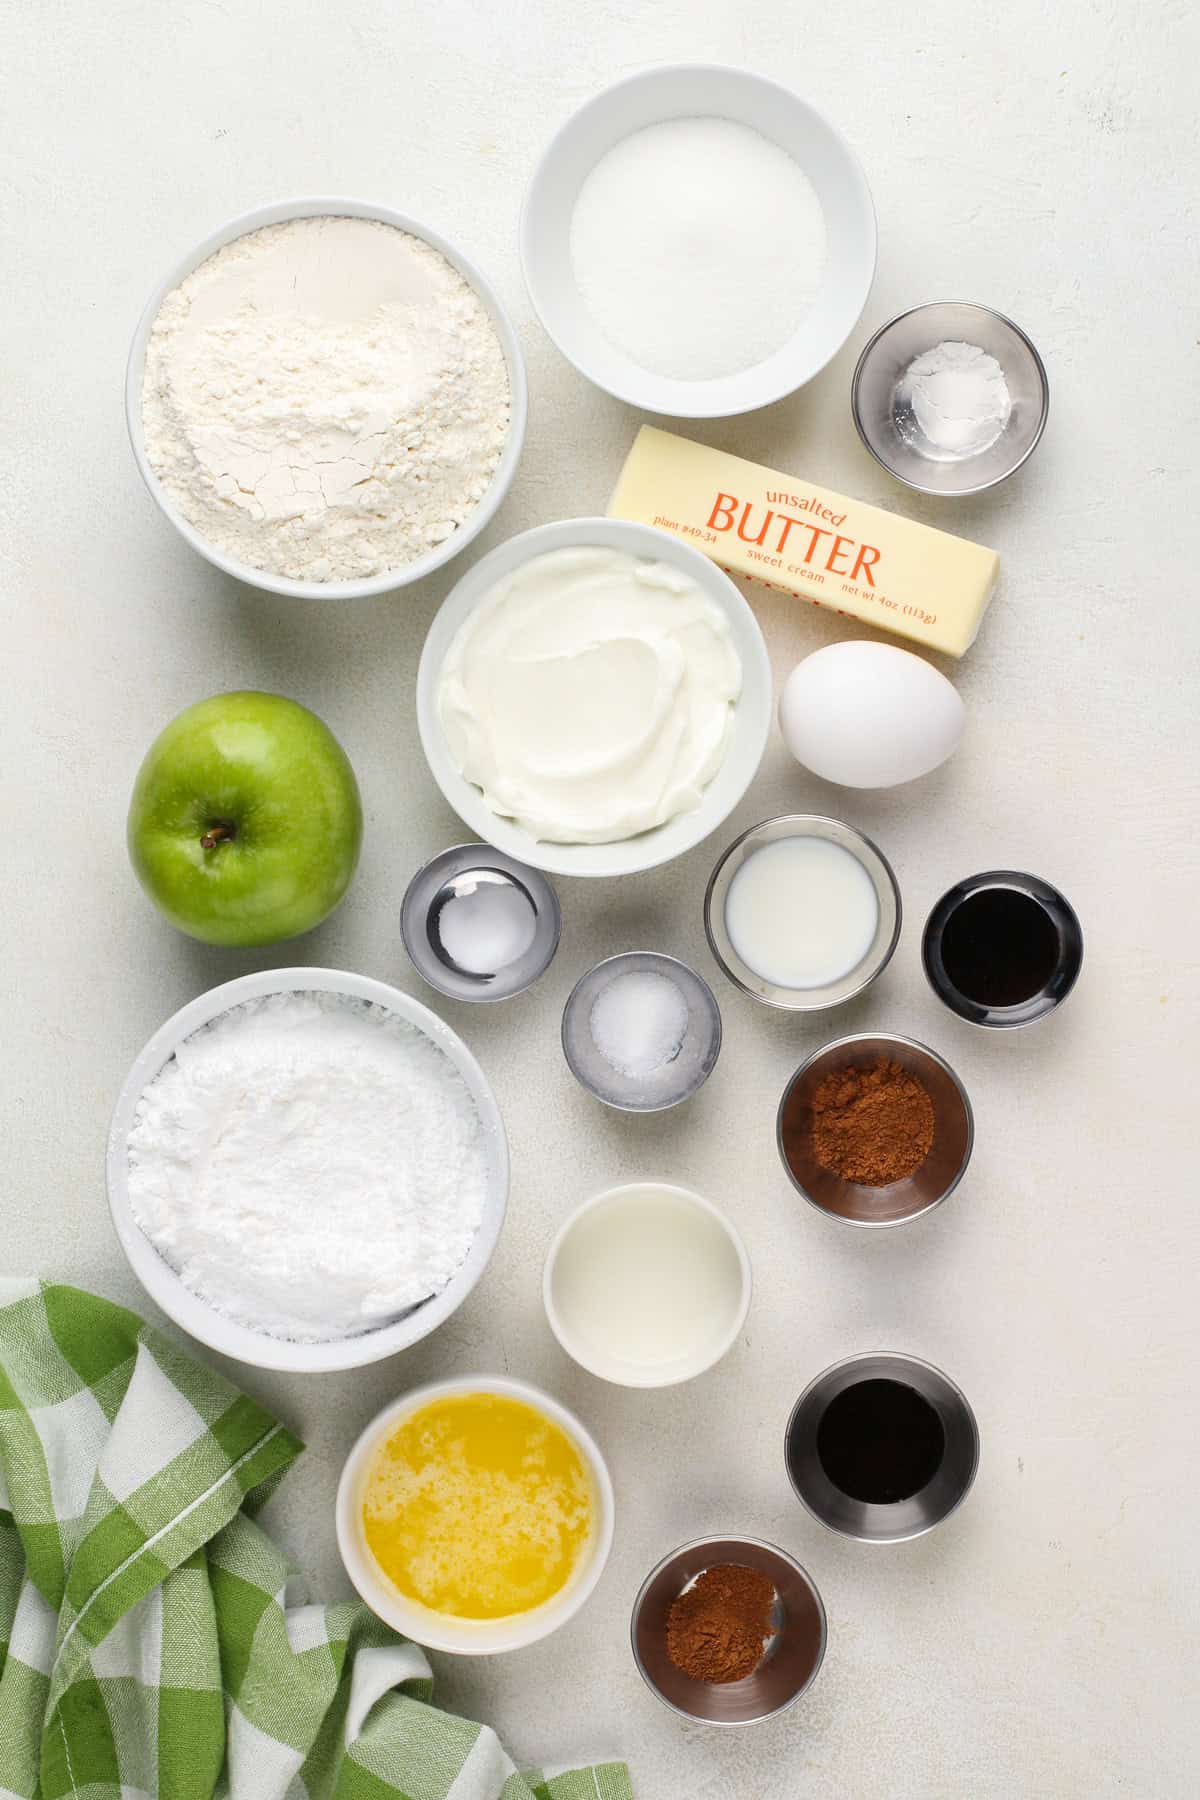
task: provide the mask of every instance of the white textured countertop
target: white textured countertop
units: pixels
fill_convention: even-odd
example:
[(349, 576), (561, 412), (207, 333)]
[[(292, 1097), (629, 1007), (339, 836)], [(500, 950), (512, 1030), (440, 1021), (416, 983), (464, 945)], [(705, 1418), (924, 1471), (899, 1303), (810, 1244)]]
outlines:
[[(310, 1449), (274, 1504), (274, 1525), (328, 1596), (344, 1591), (330, 1513), (341, 1457), (371, 1412), (401, 1388), (444, 1371), (505, 1368), (543, 1383), (580, 1412), (609, 1453), (620, 1505), (615, 1552), (598, 1594), (571, 1627), (539, 1648), (494, 1662), (436, 1662), (443, 1701), (493, 1722), (518, 1755), (555, 1762), (584, 1751), (626, 1754), (640, 1800), (789, 1800), (799, 1793), (867, 1800), (1191, 1795), (1196, 1785), (1195, 1643), (1196, 1118), (1197, 590), (1194, 116), (1183, 76), (1200, 50), (1190, 8), (940, 0), (916, 11), (860, 0), (823, 14), (768, 0), (748, 11), (718, 4), (319, 4), (27, 3), (8, 13), (3, 285), (7, 348), (0, 509), (4, 571), (3, 1138), (7, 1160), (2, 1272), (51, 1272), (143, 1306), (108, 1223), (101, 1163), (108, 1115), (124, 1071), (149, 1032), (190, 995), (269, 960), (350, 967), (424, 993), (399, 943), (399, 897), (416, 864), (462, 833), (426, 774), (413, 719), (413, 676), (423, 634), (455, 571), (390, 599), (337, 606), (266, 599), (221, 577), (183, 546), (144, 494), (125, 440), (121, 383), (128, 338), (147, 293), (173, 259), (231, 214), (287, 193), (347, 193), (388, 202), (440, 228), (488, 268), (514, 312), (529, 361), (533, 409), (523, 466), (482, 548), (539, 521), (602, 510), (637, 417), (589, 388), (556, 354), (530, 315), (516, 263), (517, 208), (549, 130), (597, 87), (643, 63), (684, 57), (742, 62), (788, 82), (828, 112), (862, 157), (880, 214), (880, 272), (863, 322), (843, 354), (806, 392), (764, 414), (699, 430), (707, 440), (997, 546), (1003, 588), (956, 679), (969, 709), (968, 740), (944, 770), (906, 790), (855, 797), (802, 774), (774, 736), (761, 775), (725, 834), (664, 871), (611, 886), (562, 883), (563, 947), (538, 989), (496, 1010), (440, 1005), (491, 1074), (510, 1129), (515, 1175), (508, 1227), (488, 1276), (449, 1326), (397, 1361), (354, 1375), (298, 1381), (234, 1371), (303, 1433)], [(136, 763), (160, 726), (191, 701), (232, 685), (274, 688), (317, 708), (344, 741), (363, 784), (369, 829), (358, 884), (328, 926), (269, 957), (211, 951), (175, 935), (138, 892), (124, 855), (124, 813)], [(746, 1339), (709, 1377), (662, 1395), (605, 1388), (561, 1355), (540, 1312), (540, 1263), (557, 1221), (589, 1189), (638, 1174), (680, 1178), (727, 1207), (744, 1233), (757, 1279)], [(898, 869), (907, 921), (895, 963), (870, 996), (820, 1023), (769, 1015), (720, 980), (704, 947), (699, 904), (711, 861), (735, 828), (795, 807), (839, 812), (880, 841)], [(858, 1236), (823, 1222), (794, 1197), (775, 1158), (773, 1115), (786, 1076), (821, 1038), (874, 1024), (924, 1037), (955, 1063), (975, 1101), (979, 1136), (970, 1175), (949, 1206), (897, 1233)], [(946, 295), (992, 302), (1030, 330), (1051, 371), (1052, 422), (1029, 468), (989, 498), (942, 505), (905, 494), (858, 447), (846, 398), (855, 353), (871, 329), (901, 307)], [(812, 1694), (782, 1720), (732, 1736), (681, 1724), (643, 1688), (626, 1645), (630, 1601), (652, 1562), (687, 1537), (721, 1530), (766, 1535), (800, 1556), (830, 1611), (829, 1658)], [(836, 1357), (869, 1346), (911, 1350), (947, 1368), (975, 1403), (985, 1443), (972, 1499), (945, 1528), (910, 1546), (870, 1550), (825, 1534), (793, 1501), (780, 1454), (786, 1412), (808, 1377)], [(719, 1070), (688, 1109), (643, 1121), (606, 1114), (575, 1088), (558, 1050), (558, 1015), (572, 981), (595, 957), (636, 945), (678, 952), (715, 981), (727, 1032)], [(1057, 1018), (1009, 1037), (973, 1033), (938, 1007), (919, 974), (920, 922), (953, 877), (1009, 864), (1060, 883), (1081, 912), (1088, 948), (1080, 989)], [(757, 594), (777, 675), (848, 625)]]

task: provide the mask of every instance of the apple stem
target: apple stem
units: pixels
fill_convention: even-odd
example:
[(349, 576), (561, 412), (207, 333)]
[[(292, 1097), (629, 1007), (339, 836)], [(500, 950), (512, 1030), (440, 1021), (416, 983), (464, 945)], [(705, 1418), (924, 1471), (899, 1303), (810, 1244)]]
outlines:
[(219, 842), (233, 839), (236, 834), (235, 828), (232, 824), (225, 822), (217, 822), (209, 827), (200, 840), (201, 846), (205, 851), (214, 849)]

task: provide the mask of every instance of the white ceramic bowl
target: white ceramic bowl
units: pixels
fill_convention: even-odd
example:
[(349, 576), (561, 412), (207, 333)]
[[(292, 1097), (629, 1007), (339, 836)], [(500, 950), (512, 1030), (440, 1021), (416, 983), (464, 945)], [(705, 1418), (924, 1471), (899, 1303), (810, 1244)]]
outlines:
[[(643, 69), (594, 97), (567, 120), (548, 145), (536, 169), (525, 200), (520, 233), (522, 263), (531, 301), (551, 339), (582, 374), (618, 399), (659, 414), (690, 418), (728, 416), (763, 407), (788, 395), (818, 374), (842, 347), (861, 315), (874, 277), (877, 235), (873, 205), (863, 172), (844, 140), (820, 113), (789, 90), (750, 71), (714, 65), (682, 64)], [(704, 382), (660, 377), (642, 368), (607, 340), (583, 303), (572, 268), (570, 241), (572, 216), (581, 187), (596, 164), (613, 146), (638, 130), (676, 117), (719, 116), (751, 127), (788, 153), (811, 181), (824, 209), (828, 243), (826, 269), (820, 288), (791, 340), (767, 360), (745, 371)]]
[[(404, 1636), (435, 1650), (466, 1655), (488, 1655), (527, 1647), (554, 1632), (580, 1610), (599, 1581), (611, 1549), (614, 1524), (614, 1496), (609, 1472), (599, 1448), (579, 1420), (556, 1400), (531, 1384), (504, 1375), (457, 1376), (414, 1389), (384, 1409), (360, 1435), (349, 1455), (340, 1480), (336, 1504), (336, 1532), (343, 1563), (356, 1590), (376, 1614)], [(431, 1612), (406, 1598), (385, 1576), (368, 1549), (362, 1527), (361, 1498), (370, 1459), (382, 1440), (412, 1413), (430, 1401), (449, 1395), (480, 1392), (501, 1395), (525, 1402), (557, 1424), (577, 1446), (590, 1473), (597, 1516), (591, 1542), (566, 1585), (548, 1601), (529, 1612), (492, 1620), (470, 1620)]]
[[(425, 1337), (454, 1312), (478, 1282), (495, 1248), (505, 1217), (509, 1179), (509, 1156), (501, 1115), (488, 1081), (466, 1045), (434, 1012), (401, 991), (366, 977), (339, 971), (302, 967), (258, 972), (218, 986), (181, 1008), (152, 1036), (135, 1061), (120, 1092), (109, 1131), (106, 1168), (109, 1204), (118, 1238), (134, 1272), (152, 1299), (177, 1325), (210, 1348), (255, 1366), (304, 1374), (361, 1367), (395, 1354)], [(291, 991), (328, 992), (372, 1002), (393, 1011), (425, 1032), (449, 1058), (461, 1075), (478, 1109), (486, 1144), (488, 1184), (482, 1220), (468, 1255), (445, 1289), (397, 1321), (350, 1338), (320, 1343), (297, 1343), (253, 1330), (226, 1316), (190, 1291), (143, 1233), (133, 1213), (128, 1194), (128, 1141), (139, 1097), (187, 1037), (234, 1006), (265, 995)]]
[[(452, 243), (425, 225), (387, 207), (345, 197), (312, 197), (276, 202), (239, 215), (208, 236), (173, 267), (151, 294), (135, 331), (126, 370), (125, 401), (128, 431), (137, 466), (153, 499), (190, 546), (223, 572), (258, 589), (292, 597), (340, 600), (382, 594), (412, 584), (444, 565), (472, 542), (496, 513), (510, 486), (521, 452), (527, 420), (527, 388), (524, 363), (516, 333), (497, 293), (483, 273)], [(271, 573), (225, 555), (196, 529), (173, 504), (147, 459), (141, 405), (145, 353), (150, 331), (166, 296), (203, 262), (225, 245), (255, 230), (294, 218), (324, 216), (349, 217), (380, 221), (422, 239), (440, 253), (474, 289), (490, 316), (507, 363), (511, 398), (510, 426), (505, 446), (489, 488), (464, 524), (440, 545), (403, 566), (363, 580), (309, 582)]]
[[(671, 1183), (642, 1181), (610, 1188), (585, 1201), (564, 1222), (553, 1240), (543, 1270), (543, 1299), (548, 1321), (561, 1346), (579, 1365), (603, 1380), (631, 1388), (663, 1388), (691, 1380), (717, 1364), (735, 1343), (745, 1322), (752, 1295), (752, 1271), (742, 1240), (728, 1218), (716, 1206), (694, 1191)], [(719, 1316), (714, 1316), (703, 1340), (686, 1345), (673, 1360), (644, 1363), (620, 1352), (606, 1353), (573, 1316), (564, 1278), (565, 1268), (581, 1226), (591, 1224), (603, 1209), (621, 1205), (643, 1193), (655, 1198), (665, 1197), (704, 1216), (720, 1236), (726, 1258), (726, 1302)]]
[[(561, 521), (533, 529), (508, 540), (475, 564), (451, 591), (433, 621), (424, 646), (417, 676), (417, 724), (429, 767), (445, 798), (476, 835), (526, 864), (556, 874), (584, 877), (623, 876), (654, 868), (690, 850), (719, 827), (742, 798), (760, 766), (773, 713), (771, 670), (762, 632), (749, 605), (727, 575), (694, 548), (653, 527), (602, 517)], [(460, 627), (497, 581), (535, 557), (557, 549), (599, 546), (672, 565), (693, 578), (726, 615), (742, 665), (743, 690), (735, 708), (732, 738), (723, 765), (705, 790), (699, 806), (650, 831), (606, 844), (546, 843), (492, 810), (479, 789), (462, 777), (446, 742), (437, 704), (439, 680), (447, 652)]]

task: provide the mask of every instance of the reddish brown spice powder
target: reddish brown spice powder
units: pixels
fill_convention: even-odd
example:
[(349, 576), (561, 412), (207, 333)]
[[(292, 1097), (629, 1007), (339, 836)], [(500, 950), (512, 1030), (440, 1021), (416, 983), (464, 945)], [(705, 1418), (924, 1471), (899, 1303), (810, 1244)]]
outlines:
[(881, 1056), (875, 1064), (848, 1068), (826, 1075), (812, 1095), (812, 1152), (820, 1167), (847, 1180), (873, 1187), (885, 1186), (912, 1175), (927, 1158), (934, 1142), (935, 1118), (931, 1096), (921, 1081), (895, 1061)]
[(771, 1580), (760, 1571), (740, 1565), (716, 1565), (704, 1571), (694, 1584), (677, 1597), (668, 1611), (666, 1641), (668, 1658), (682, 1673), (699, 1682), (722, 1684), (738, 1681), (751, 1674), (763, 1657), (765, 1641), (776, 1632), (770, 1617), (776, 1594)]

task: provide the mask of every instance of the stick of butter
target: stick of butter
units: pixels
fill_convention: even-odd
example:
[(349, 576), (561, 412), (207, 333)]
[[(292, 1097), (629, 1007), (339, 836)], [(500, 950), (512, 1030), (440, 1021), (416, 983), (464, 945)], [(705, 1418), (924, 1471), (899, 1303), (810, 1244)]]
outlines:
[(650, 426), (642, 426), (626, 461), (608, 508), (609, 515), (655, 526), (687, 541), (726, 568), (935, 649), (960, 657), (974, 640), (1000, 570), (998, 553), (941, 531)]

